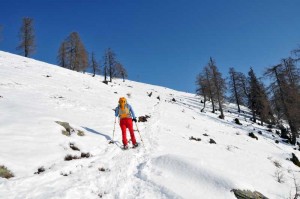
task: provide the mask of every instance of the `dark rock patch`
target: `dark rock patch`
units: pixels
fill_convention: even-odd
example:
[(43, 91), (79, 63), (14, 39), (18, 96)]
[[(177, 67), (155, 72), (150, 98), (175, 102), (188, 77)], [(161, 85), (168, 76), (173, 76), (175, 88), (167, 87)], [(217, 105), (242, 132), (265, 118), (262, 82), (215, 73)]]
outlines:
[(239, 120), (240, 119), (236, 118), (234, 120), (236, 124), (241, 125), (242, 125)]
[(139, 116), (138, 118), (138, 122), (147, 122), (147, 119), (151, 117), (147, 115), (144, 116)]
[(250, 134), (249, 132), (249, 136), (254, 139), (258, 140), (258, 137), (254, 135), (255, 134), (251, 132)]
[(300, 167), (300, 163), (298, 158), (297, 157), (293, 152), (292, 154), (292, 158), (290, 159), (296, 166)]
[(77, 146), (76, 147), (74, 143), (70, 143), (69, 145), (71, 149), (76, 151), (80, 151), (80, 150)]
[(231, 192), (233, 192), (237, 199), (268, 199), (268, 198), (259, 192), (256, 191), (252, 192), (250, 190), (246, 190), (232, 189)]
[(196, 138), (192, 136), (188, 139), (190, 140), (201, 141), (201, 138)]
[(45, 168), (43, 167), (39, 167), (37, 172), (33, 173), (35, 174), (39, 174), (45, 171)]
[(210, 139), (209, 143), (212, 144), (216, 144), (216, 142), (212, 139)]

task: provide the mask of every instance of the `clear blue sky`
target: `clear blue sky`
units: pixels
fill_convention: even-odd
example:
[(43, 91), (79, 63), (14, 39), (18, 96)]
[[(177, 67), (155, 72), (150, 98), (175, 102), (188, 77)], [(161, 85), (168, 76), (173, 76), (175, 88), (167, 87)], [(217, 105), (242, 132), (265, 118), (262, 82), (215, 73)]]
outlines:
[(101, 60), (105, 49), (111, 47), (115, 52), (119, 61), (128, 69), (129, 79), (168, 87), (179, 90), (191, 92), (195, 91), (195, 77), (207, 63), (210, 56), (214, 58), (223, 76), (227, 76), (229, 67), (234, 67), (239, 71), (247, 73), (251, 65), (259, 77), (262, 73), (265, 67), (279, 63), (280, 59), (290, 55), (290, 51), (298, 47), (300, 43), (300, 0), (159, 0), (70, 0), (8, 1), (0, 0), (0, 24), (4, 26), (3, 39), (0, 43), (0, 50), (17, 53), (16, 48), (18, 44), (18, 32), (21, 25), (22, 17), (28, 16), (34, 19), (37, 47), (37, 51), (32, 57), (36, 59), (55, 64), (58, 48), (62, 41), (73, 31), (78, 31), (88, 52), (94, 51), (97, 58)]

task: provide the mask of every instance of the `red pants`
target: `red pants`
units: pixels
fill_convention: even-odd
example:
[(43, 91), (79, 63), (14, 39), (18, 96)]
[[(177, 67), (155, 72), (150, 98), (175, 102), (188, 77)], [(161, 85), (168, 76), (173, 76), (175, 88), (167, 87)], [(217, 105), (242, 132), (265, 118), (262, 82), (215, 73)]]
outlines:
[(120, 125), (122, 132), (122, 140), (124, 145), (127, 145), (128, 143), (126, 133), (126, 129), (128, 128), (129, 130), (133, 146), (135, 143), (136, 145), (136, 141), (133, 128), (133, 123), (131, 118), (122, 118), (124, 119), (120, 119)]

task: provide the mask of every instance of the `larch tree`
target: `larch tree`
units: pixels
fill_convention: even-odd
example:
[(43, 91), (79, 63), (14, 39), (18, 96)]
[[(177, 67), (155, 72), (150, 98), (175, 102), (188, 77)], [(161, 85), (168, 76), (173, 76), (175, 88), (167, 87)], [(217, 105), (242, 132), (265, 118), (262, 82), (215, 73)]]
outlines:
[(91, 62), (90, 62), (92, 70), (93, 70), (93, 78), (96, 74), (100, 74), (100, 65), (96, 60), (94, 53), (93, 51), (91, 57)]
[(125, 82), (125, 78), (129, 77), (128, 76), (127, 72), (123, 65), (119, 62), (116, 62), (115, 66), (116, 76), (117, 77), (122, 78), (123, 80), (123, 82)]
[(60, 46), (58, 53), (57, 60), (58, 63), (61, 67), (70, 69), (72, 68), (69, 68), (68, 60), (67, 51), (67, 42), (63, 41)]
[(35, 36), (33, 24), (33, 19), (28, 17), (24, 17), (22, 21), (22, 25), (19, 33), (20, 43), (18, 47), (17, 46), (17, 50), (22, 50), (25, 57), (29, 57), (35, 50), (36, 46), (35, 45)]
[(299, 78), (300, 80), (300, 75), (299, 71), (296, 66), (296, 59), (286, 58), (288, 59), (282, 59), (281, 63), (277, 65), (267, 68), (265, 75), (271, 79), (271, 84), (269, 88), (271, 90), (273, 101), (272, 99), (273, 105), (276, 109), (277, 115), (281, 117), (287, 121), (290, 128), (291, 134), (291, 143), (296, 145), (296, 140), (298, 135), (299, 135), (298, 131), (300, 130), (300, 85)]
[(220, 119), (224, 119), (225, 117), (223, 111), (223, 105), (224, 97), (226, 89), (226, 86), (225, 81), (222, 77), (222, 75), (219, 71), (216, 65), (214, 60), (211, 57), (210, 60), (208, 64), (209, 69), (211, 70), (213, 87), (215, 90), (217, 101), (218, 99), (219, 109), (221, 114), (219, 117)]
[(215, 89), (213, 87), (212, 77), (212, 73), (209, 67), (210, 66), (206, 66), (204, 69), (204, 73), (206, 80), (207, 85), (207, 89), (209, 96), (210, 99), (212, 104), (212, 113), (215, 113)]
[(198, 75), (196, 78), (196, 94), (199, 96), (203, 95), (203, 109), (202, 107), (201, 112), (203, 112), (205, 108), (206, 104), (206, 101), (210, 100), (209, 99), (209, 88), (207, 79), (204, 73), (203, 72), (199, 74)]
[(107, 72), (110, 77), (110, 82), (112, 82), (112, 80), (115, 76), (115, 65), (117, 61), (116, 60), (116, 56), (114, 52), (113, 52), (111, 48), (109, 48), (105, 51), (104, 60), (104, 82), (107, 83)]
[(88, 54), (82, 42), (78, 33), (77, 32), (73, 32), (64, 40), (59, 49), (58, 56), (58, 61), (60, 65), (61, 66), (78, 72), (80, 71), (84, 71), (88, 66)]
[(238, 108), (238, 112), (240, 113), (241, 112), (240, 105), (245, 105), (244, 101), (245, 97), (245, 93), (243, 89), (243, 84), (244, 76), (242, 73), (238, 72), (236, 72), (234, 68), (231, 67), (229, 70), (229, 88), (231, 93), (230, 100), (231, 101), (236, 103)]
[(271, 123), (272, 119), (273, 121), (273, 116), (269, 101), (267, 96), (266, 91), (262, 83), (262, 82), (259, 81), (251, 66), (249, 73), (248, 72), (249, 78), (249, 87), (250, 85), (249, 92), (249, 100), (248, 105), (252, 112), (252, 116), (253, 122), (256, 122), (257, 116), (259, 116), (261, 120), (261, 125), (265, 122)]

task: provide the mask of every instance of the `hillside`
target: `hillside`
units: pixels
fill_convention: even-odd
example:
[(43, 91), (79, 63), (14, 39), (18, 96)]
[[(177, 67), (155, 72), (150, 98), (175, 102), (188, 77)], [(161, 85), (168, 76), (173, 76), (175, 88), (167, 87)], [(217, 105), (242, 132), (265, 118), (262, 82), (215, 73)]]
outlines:
[[(300, 152), (282, 141), (276, 133), (267, 131), (267, 128), (251, 123), (247, 109), (243, 108), (243, 113), (238, 115), (234, 104), (225, 104), (225, 120), (219, 120), (217, 114), (210, 113), (210, 103), (204, 114), (200, 112), (201, 105), (200, 98), (191, 93), (181, 92), (167, 88), (126, 80), (127, 81), (115, 80), (107, 85), (102, 83), (103, 77), (92, 77), (88, 74), (78, 73), (49, 64), (0, 51), (0, 134), (0, 164), (8, 168), (16, 176), (10, 179), (0, 178), (0, 198), (24, 198), (37, 199), (60, 198), (217, 198), (235, 199), (232, 189), (245, 189), (259, 192), (269, 198), (281, 199), (288, 198), (295, 192), (293, 174), (298, 180), (300, 168), (288, 160), (293, 152), (300, 158)], [(144, 142), (144, 147), (137, 130), (135, 134), (140, 147), (126, 151), (122, 150), (121, 132), (118, 124), (116, 125), (115, 144), (107, 144), (113, 138), (114, 118), (114, 110), (120, 96), (125, 96), (133, 107), (137, 116), (150, 116), (147, 122), (137, 124)], [(68, 136), (62, 134), (63, 127), (55, 121), (67, 122), (76, 130)], [(92, 156), (68, 161), (64, 160), (67, 155), (80, 156), (87, 152)], [(278, 183), (274, 173), (280, 172), (284, 175), (284, 183)], [(35, 174), (41, 166), (46, 170), (42, 173)], [(248, 136), (251, 131), (259, 138), (255, 139)], [(241, 125), (234, 124), (234, 118), (239, 118)], [(77, 135), (77, 130), (81, 130), (86, 135), (82, 136)], [(202, 139), (201, 141), (191, 140), (191, 136)], [(72, 150), (70, 146), (76, 146), (80, 151)], [(212, 138), (217, 144), (210, 144)], [(152, 92), (151, 98), (147, 95)]]

